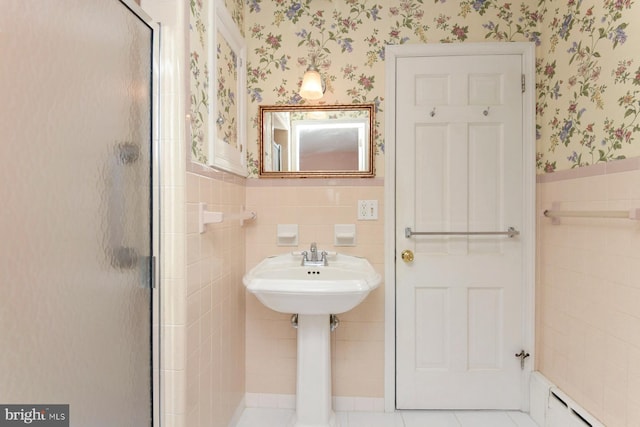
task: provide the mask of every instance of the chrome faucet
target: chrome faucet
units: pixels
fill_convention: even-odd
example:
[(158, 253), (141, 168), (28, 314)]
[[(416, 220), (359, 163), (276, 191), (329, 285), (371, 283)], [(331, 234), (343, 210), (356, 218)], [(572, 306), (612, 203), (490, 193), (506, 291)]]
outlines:
[(310, 248), (310, 252), (304, 251), (302, 253), (302, 259), (301, 266), (328, 266), (327, 251), (320, 251), (320, 260), (318, 257), (318, 253), (317, 246), (316, 242), (312, 242)]
[(318, 261), (317, 247), (316, 242), (312, 242), (310, 247), (311, 259), (310, 261), (314, 262)]

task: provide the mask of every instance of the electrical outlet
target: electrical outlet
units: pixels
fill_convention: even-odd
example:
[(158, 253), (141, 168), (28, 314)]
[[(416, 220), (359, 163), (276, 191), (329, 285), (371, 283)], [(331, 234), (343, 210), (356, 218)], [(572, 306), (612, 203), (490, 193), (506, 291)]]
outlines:
[(378, 220), (378, 200), (358, 200), (358, 209), (357, 216), (358, 220)]

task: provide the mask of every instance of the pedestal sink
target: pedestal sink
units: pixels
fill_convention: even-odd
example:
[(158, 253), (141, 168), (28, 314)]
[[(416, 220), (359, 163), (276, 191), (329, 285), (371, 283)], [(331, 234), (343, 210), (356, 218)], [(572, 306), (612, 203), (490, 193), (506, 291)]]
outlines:
[(267, 307), (278, 312), (296, 314), (298, 319), (297, 338), (297, 372), (296, 415), (290, 426), (297, 427), (333, 427), (338, 426), (331, 404), (330, 315), (343, 313), (350, 310), (362, 302), (370, 292), (380, 284), (381, 277), (366, 259), (347, 255), (339, 254), (329, 258), (328, 265), (301, 265), (302, 255), (285, 254), (266, 258), (244, 276), (243, 281), (248, 291), (254, 294)]

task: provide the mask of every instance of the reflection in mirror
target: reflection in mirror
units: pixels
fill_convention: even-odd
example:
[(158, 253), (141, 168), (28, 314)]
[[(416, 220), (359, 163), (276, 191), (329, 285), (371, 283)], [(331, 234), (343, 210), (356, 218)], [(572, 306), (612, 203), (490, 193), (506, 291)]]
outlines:
[(292, 106), (287, 105), (271, 106), (260, 106), (260, 177), (373, 177), (373, 138), (374, 108), (373, 104), (350, 104), (346, 105)]

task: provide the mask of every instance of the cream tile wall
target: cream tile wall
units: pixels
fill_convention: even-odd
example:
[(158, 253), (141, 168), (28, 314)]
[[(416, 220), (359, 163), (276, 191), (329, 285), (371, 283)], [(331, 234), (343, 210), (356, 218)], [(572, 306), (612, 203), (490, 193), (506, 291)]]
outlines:
[[(640, 222), (621, 219), (562, 219), (562, 225), (552, 225), (550, 220), (539, 216), (538, 227), (537, 339), (538, 369), (580, 404), (609, 427), (640, 426)], [(581, 168), (582, 177), (565, 179), (538, 184), (538, 212), (550, 208), (552, 201), (561, 201), (563, 209), (627, 209), (640, 206), (640, 159), (624, 160), (631, 170), (610, 172), (614, 163), (599, 168), (596, 175), (590, 175), (587, 169)]]
[[(245, 265), (245, 233), (238, 220), (226, 220), (222, 223), (208, 225), (204, 234), (198, 232), (198, 203), (206, 203), (208, 210), (222, 212), (227, 216), (240, 213), (245, 201), (245, 179), (190, 162), (187, 166), (186, 205), (187, 226), (186, 233), (186, 296), (187, 300), (186, 363), (186, 426), (231, 426), (244, 403), (245, 385), (245, 301), (242, 281)], [(191, 1), (189, 5), (188, 28), (189, 67), (191, 72), (187, 78), (190, 91), (189, 159), (207, 165), (206, 147), (192, 143), (198, 141), (204, 144), (210, 131), (208, 117), (210, 105), (206, 93), (210, 77), (207, 71), (207, 59), (210, 53), (207, 34), (210, 29), (209, 13), (214, 7), (213, 2)], [(242, 2), (224, 2), (234, 18), (242, 23)]]
[(239, 220), (227, 219), (223, 223), (206, 225), (206, 233), (198, 233), (198, 203), (204, 202), (208, 210), (223, 212), (227, 218), (239, 212), (245, 203), (244, 180), (228, 174), (216, 172), (213, 177), (187, 172), (186, 185), (186, 296), (187, 300), (186, 357), (186, 425), (206, 427), (227, 426), (242, 403), (245, 392), (245, 293), (242, 281), (245, 264), (245, 231)]
[[(248, 207), (258, 213), (257, 220), (246, 228), (246, 267), (251, 268), (267, 255), (307, 249), (313, 240), (318, 243), (318, 248), (366, 257), (380, 274), (384, 276), (384, 246), (383, 232), (384, 192), (382, 179), (348, 180), (337, 186), (336, 181), (290, 180), (248, 180), (246, 198)], [(333, 396), (384, 397), (384, 283), (361, 304), (350, 312), (339, 315), (341, 322), (339, 327), (332, 335)], [(296, 333), (290, 324), (290, 316), (274, 312), (266, 308), (251, 294), (247, 294), (246, 315), (246, 379), (247, 393), (295, 394), (296, 362)], [(356, 224), (357, 242), (356, 247), (334, 247), (334, 223)], [(295, 247), (276, 246), (276, 224), (299, 224), (299, 245)], [(379, 219), (375, 221), (358, 221), (356, 205), (359, 199), (365, 200), (374, 199), (379, 203)]]

